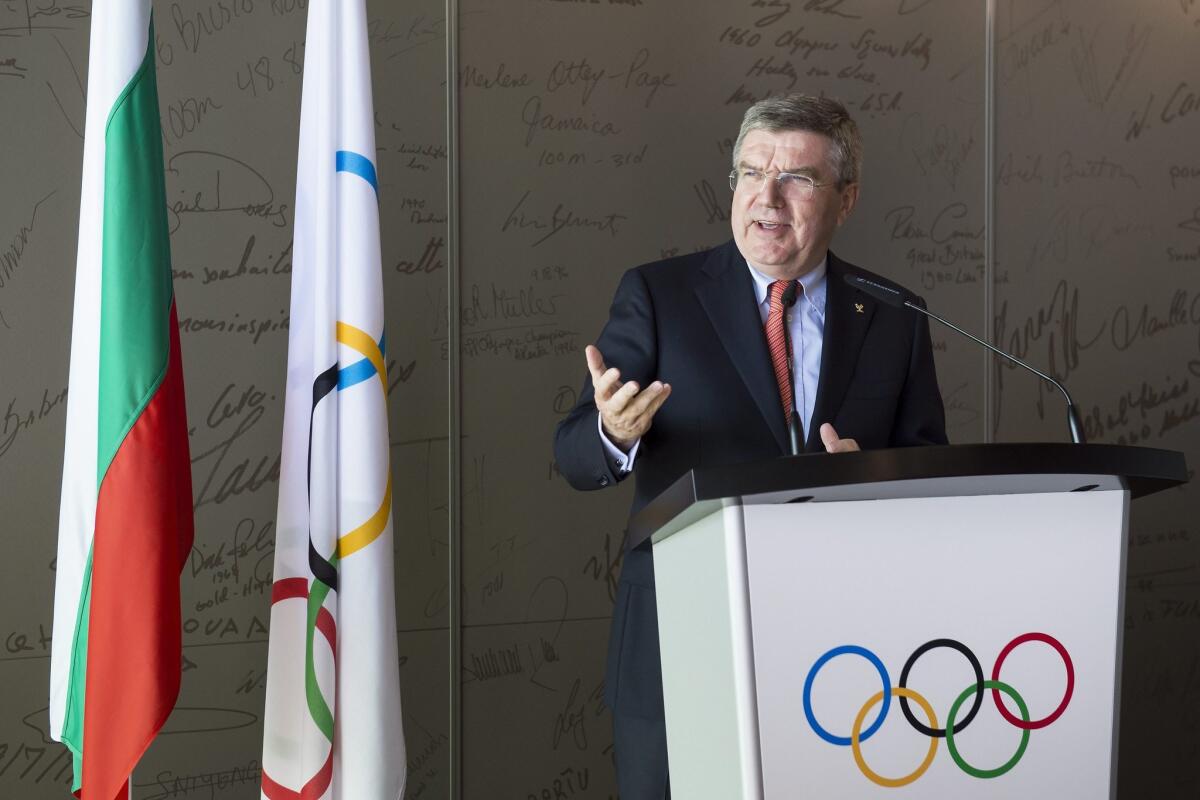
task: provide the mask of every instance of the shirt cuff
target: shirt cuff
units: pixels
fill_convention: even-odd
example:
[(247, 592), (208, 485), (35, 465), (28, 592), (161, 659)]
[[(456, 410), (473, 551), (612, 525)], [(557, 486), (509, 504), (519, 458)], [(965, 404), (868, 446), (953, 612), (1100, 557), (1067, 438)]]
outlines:
[(614, 472), (620, 475), (625, 475), (632, 471), (635, 459), (640, 443), (640, 438), (636, 440), (628, 453), (622, 452), (616, 445), (611, 442), (604, 432), (601, 418), (597, 414), (599, 436)]

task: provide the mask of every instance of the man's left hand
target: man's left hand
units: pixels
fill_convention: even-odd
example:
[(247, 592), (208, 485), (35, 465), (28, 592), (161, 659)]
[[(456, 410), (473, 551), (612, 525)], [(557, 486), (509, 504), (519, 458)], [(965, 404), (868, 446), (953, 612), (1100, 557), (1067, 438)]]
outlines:
[(861, 449), (855, 439), (849, 438), (843, 439), (839, 437), (836, 431), (830, 423), (825, 423), (820, 428), (819, 432), (827, 453), (854, 452)]

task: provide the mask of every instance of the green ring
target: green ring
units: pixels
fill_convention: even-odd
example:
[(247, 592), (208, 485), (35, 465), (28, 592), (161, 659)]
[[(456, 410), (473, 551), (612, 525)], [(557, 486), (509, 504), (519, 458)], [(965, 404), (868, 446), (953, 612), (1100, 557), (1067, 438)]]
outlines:
[[(1022, 738), (1015, 754), (1004, 764), (992, 770), (983, 770), (972, 766), (963, 759), (957, 750), (954, 740), (953, 727), (955, 718), (962, 704), (979, 690), (978, 683), (969, 685), (958, 697), (951, 706), (946, 723), (946, 743), (951, 757), (961, 770), (974, 777), (985, 779), (996, 778), (1010, 771), (1021, 759), (1027, 746), (1030, 734), (1029, 729), (1022, 729)], [(1030, 718), (1028, 708), (1019, 694), (1010, 685), (994, 680), (984, 681), (984, 688), (998, 690), (1009, 695), (1018, 705), (1023, 721), (1028, 722)]]

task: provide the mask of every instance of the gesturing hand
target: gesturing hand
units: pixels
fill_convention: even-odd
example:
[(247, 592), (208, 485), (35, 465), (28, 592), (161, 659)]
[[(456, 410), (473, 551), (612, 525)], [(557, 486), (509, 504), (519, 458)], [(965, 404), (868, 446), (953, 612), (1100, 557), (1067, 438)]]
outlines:
[(670, 394), (671, 386), (656, 380), (643, 390), (635, 381), (621, 383), (619, 369), (606, 367), (601, 352), (594, 345), (588, 345), (584, 350), (593, 385), (596, 406), (599, 412), (604, 432), (611, 442), (624, 451), (628, 451), (637, 440), (649, 430), (653, 416)]

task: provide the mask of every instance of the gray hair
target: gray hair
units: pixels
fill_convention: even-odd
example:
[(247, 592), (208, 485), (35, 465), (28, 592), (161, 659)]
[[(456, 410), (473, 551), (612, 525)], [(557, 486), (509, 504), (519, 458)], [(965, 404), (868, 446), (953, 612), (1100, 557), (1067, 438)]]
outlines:
[(799, 92), (760, 100), (746, 110), (733, 150), (733, 167), (738, 167), (743, 139), (751, 130), (762, 130), (773, 133), (789, 131), (808, 131), (826, 136), (833, 144), (833, 167), (842, 186), (859, 181), (862, 161), (862, 144), (858, 127), (843, 104), (832, 98), (816, 97)]

